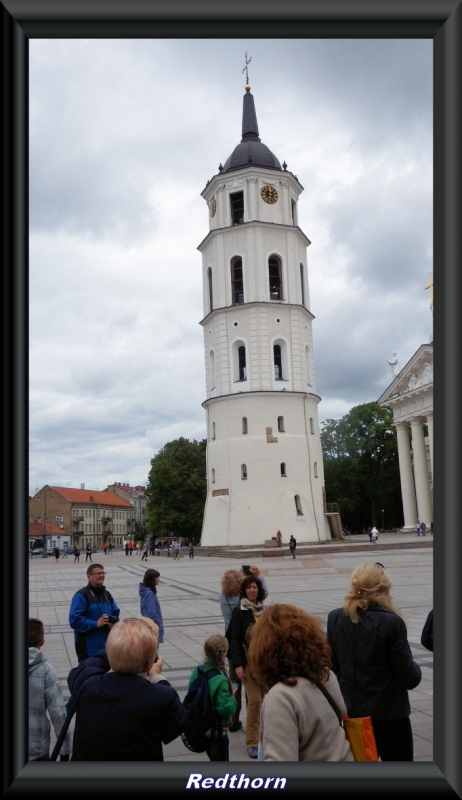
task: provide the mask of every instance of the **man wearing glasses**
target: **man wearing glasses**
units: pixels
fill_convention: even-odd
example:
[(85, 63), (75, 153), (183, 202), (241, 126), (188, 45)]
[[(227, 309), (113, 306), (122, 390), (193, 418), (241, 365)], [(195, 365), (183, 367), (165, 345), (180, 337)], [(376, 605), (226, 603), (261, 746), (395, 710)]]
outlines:
[(88, 584), (76, 592), (72, 598), (69, 616), (69, 623), (74, 632), (75, 647), (79, 663), (90, 656), (96, 655), (105, 648), (106, 640), (110, 630), (119, 620), (120, 611), (111, 594), (104, 585), (105, 572), (102, 564), (93, 563), (87, 568)]

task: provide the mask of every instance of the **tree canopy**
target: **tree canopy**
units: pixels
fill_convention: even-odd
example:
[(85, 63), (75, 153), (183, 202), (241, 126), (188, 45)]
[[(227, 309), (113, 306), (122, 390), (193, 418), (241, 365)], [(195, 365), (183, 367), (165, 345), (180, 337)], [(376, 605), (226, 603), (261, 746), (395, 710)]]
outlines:
[(151, 461), (147, 487), (147, 527), (152, 536), (166, 536), (171, 532), (177, 536), (185, 536), (200, 541), (206, 494), (206, 439), (199, 442), (181, 437), (166, 444)]
[(396, 432), (394, 428), (392, 411), (372, 402), (353, 407), (345, 416), (338, 420), (329, 419), (321, 423), (321, 439), (323, 451), (327, 503), (339, 503), (342, 521), (353, 532), (359, 532), (372, 525), (389, 527), (397, 527), (403, 525), (403, 519)]

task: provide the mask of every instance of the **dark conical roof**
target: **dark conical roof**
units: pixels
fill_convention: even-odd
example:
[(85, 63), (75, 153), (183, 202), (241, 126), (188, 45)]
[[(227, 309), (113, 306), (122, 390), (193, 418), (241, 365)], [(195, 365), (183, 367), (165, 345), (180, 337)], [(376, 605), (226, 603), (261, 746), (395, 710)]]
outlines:
[(243, 99), (242, 134), (241, 143), (236, 146), (232, 153), (225, 162), (222, 172), (223, 173), (247, 166), (251, 164), (279, 170), (282, 169), (278, 160), (266, 145), (260, 141), (254, 101), (253, 95), (250, 92), (250, 86), (246, 86), (246, 93)]

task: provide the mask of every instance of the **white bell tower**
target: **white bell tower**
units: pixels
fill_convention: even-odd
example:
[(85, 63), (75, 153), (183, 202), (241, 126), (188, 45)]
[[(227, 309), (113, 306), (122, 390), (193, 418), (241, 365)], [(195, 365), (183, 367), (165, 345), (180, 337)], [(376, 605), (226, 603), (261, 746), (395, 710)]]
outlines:
[(308, 239), (297, 225), (297, 205), (303, 186), (260, 140), (253, 96), (247, 83), (243, 100), (242, 140), (201, 193), (209, 208), (209, 233), (199, 246), (203, 261), (204, 338), (206, 370), (207, 458), (207, 492), (201, 543), (210, 546), (262, 544), (280, 529), (286, 543), (292, 533), (299, 542), (331, 539), (325, 511), (324, 475), (317, 409), (320, 398), (316, 395), (307, 263)]

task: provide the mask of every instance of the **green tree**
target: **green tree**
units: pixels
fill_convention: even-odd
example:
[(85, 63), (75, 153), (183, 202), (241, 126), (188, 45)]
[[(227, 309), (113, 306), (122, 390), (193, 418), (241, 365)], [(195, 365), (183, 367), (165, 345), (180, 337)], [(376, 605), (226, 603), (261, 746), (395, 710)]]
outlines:
[(393, 423), (393, 416), (390, 410), (373, 402), (353, 407), (341, 420), (327, 420), (321, 424), (321, 439), (323, 450), (327, 502), (335, 502), (339, 504), (342, 521), (353, 531), (360, 532), (371, 524), (382, 528), (382, 518), (386, 527), (396, 527), (403, 524), (396, 432)]
[(152, 536), (165, 536), (172, 532), (176, 535), (194, 538), (197, 543), (200, 539), (206, 495), (206, 439), (199, 442), (181, 437), (165, 445), (151, 461), (147, 487), (147, 528)]

